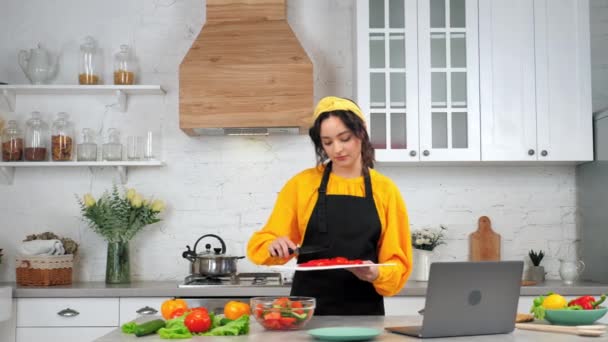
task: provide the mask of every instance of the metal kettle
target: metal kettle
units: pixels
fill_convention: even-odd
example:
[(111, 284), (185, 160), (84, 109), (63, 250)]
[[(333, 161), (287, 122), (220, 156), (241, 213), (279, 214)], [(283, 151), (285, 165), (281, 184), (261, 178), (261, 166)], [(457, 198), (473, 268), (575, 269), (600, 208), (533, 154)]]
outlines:
[[(200, 237), (195, 244), (193, 250), (190, 249), (190, 246), (186, 246), (187, 250), (182, 253), (182, 257), (190, 261), (191, 263), (191, 275), (212, 276), (230, 276), (237, 273), (237, 260), (245, 258), (242, 256), (237, 256), (239, 257), (225, 255), (226, 251), (226, 246), (224, 241), (219, 236), (212, 234), (207, 234)], [(205, 247), (206, 251), (202, 253), (197, 253), (197, 245), (204, 237), (212, 237), (218, 239), (221, 245), (221, 248), (213, 248), (213, 252), (211, 249), (211, 244), (206, 244)]]

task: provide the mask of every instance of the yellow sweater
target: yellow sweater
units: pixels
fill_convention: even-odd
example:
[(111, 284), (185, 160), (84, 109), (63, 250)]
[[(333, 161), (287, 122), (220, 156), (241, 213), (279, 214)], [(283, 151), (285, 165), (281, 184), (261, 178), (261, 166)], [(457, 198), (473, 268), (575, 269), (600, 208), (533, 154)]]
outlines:
[[(372, 169), (370, 174), (373, 191), (373, 195), (381, 225), (381, 234), (379, 242), (379, 263), (395, 263), (397, 267), (379, 267), (379, 276), (373, 283), (376, 290), (382, 296), (392, 296), (399, 292), (410, 275), (412, 267), (412, 252), (408, 218), (404, 202), (396, 185), (387, 177)], [(266, 225), (261, 230), (254, 233), (248, 244), (247, 250), (248, 258), (256, 264), (272, 265), (283, 264), (291, 259), (271, 257), (268, 251), (268, 245), (277, 237), (285, 236), (297, 244), (302, 244), (309, 219), (317, 201), (318, 195), (317, 191), (323, 175), (323, 167), (318, 167), (305, 170), (288, 181), (279, 194), (273, 211)], [(365, 187), (363, 177), (347, 179), (331, 173), (327, 187), (327, 195), (347, 195), (365, 197)]]

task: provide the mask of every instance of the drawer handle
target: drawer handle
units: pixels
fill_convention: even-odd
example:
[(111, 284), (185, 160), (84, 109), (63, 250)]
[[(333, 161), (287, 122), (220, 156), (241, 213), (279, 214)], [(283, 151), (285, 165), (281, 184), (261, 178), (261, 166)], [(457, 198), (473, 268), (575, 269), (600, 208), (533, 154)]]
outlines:
[(138, 314), (143, 315), (153, 315), (159, 312), (155, 309), (148, 306), (141, 308), (135, 312)]
[(74, 317), (80, 314), (78, 311), (68, 308), (62, 310), (57, 313), (59, 316), (66, 317)]

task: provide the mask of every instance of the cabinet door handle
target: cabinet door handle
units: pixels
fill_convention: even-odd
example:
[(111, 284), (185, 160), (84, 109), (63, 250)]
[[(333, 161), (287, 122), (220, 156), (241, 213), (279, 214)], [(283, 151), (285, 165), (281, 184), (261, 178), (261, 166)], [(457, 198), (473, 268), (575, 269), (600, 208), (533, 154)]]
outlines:
[(148, 306), (141, 308), (135, 312), (138, 314), (143, 315), (153, 315), (159, 312), (155, 309)]
[(428, 150), (424, 150), (423, 153), (424, 156), (429, 156), (430, 155), (430, 151)]
[(535, 150), (533, 149), (529, 149), (528, 151), (528, 155), (533, 156), (535, 154)]
[(541, 156), (545, 157), (546, 156), (548, 155), (548, 151), (544, 150), (541, 151)]
[(411, 157), (415, 157), (417, 153), (415, 152), (417, 151), (411, 150), (413, 151), (409, 151), (411, 152), (409, 153)]
[(78, 311), (68, 308), (62, 310), (57, 313), (60, 316), (70, 318), (70, 317), (74, 317), (80, 314)]

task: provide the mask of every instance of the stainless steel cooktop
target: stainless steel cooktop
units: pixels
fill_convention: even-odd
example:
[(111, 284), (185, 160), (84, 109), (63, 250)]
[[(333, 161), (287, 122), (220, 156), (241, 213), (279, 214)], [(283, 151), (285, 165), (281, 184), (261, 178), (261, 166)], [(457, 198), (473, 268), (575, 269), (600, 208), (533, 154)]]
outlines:
[(247, 286), (261, 287), (270, 286), (280, 286), (284, 284), (280, 273), (240, 273), (230, 276), (213, 277), (202, 275), (191, 275), (185, 278), (183, 283), (179, 283), (178, 287), (183, 288), (199, 288), (197, 287), (228, 286), (232, 287)]

